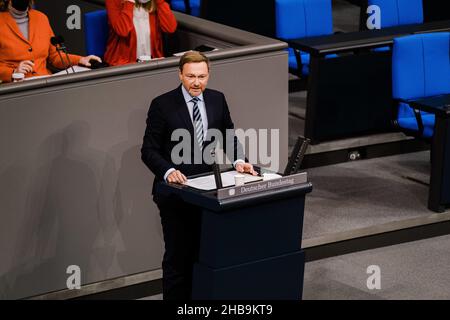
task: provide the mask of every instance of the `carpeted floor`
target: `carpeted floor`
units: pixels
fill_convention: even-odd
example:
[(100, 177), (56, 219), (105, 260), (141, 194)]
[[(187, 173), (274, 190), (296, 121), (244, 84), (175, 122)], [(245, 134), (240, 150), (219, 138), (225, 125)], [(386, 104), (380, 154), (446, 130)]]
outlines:
[[(450, 235), (387, 247), (345, 255), (337, 257), (306, 263), (305, 270), (303, 300), (349, 300), (361, 299), (368, 300), (387, 299), (391, 300), (404, 299), (412, 300), (423, 299), (450, 299), (450, 275), (448, 267), (450, 263)], [(368, 289), (367, 280), (372, 274), (367, 273), (368, 266), (377, 265), (380, 271), (380, 289)]]
[(303, 234), (304, 239), (342, 231), (346, 231), (411, 218), (426, 216), (432, 213), (427, 208), (428, 190), (427, 186), (408, 179), (410, 177), (428, 183), (429, 175), (429, 152), (419, 152), (386, 157), (357, 161), (322, 167), (308, 169), (309, 180), (313, 183), (313, 191), (306, 198)]

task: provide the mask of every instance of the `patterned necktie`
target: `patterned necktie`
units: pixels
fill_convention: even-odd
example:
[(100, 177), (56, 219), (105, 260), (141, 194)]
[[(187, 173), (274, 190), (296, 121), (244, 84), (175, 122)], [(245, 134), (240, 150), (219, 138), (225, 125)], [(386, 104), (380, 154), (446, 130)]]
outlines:
[(200, 111), (198, 106), (199, 98), (195, 97), (190, 101), (194, 103), (193, 110), (193, 115), (194, 129), (197, 140), (200, 147), (202, 150), (203, 144), (203, 135), (204, 137), (203, 129), (203, 125), (201, 116)]

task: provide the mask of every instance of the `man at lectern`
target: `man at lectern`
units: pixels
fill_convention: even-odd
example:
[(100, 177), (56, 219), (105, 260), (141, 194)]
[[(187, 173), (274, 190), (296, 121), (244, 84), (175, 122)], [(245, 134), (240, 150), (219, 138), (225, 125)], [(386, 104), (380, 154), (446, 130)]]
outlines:
[[(213, 129), (219, 130), (225, 138), (227, 129), (235, 129), (233, 124), (224, 94), (218, 91), (206, 88), (209, 77), (210, 66), (208, 58), (202, 53), (191, 51), (186, 53), (180, 58), (179, 69), (180, 86), (173, 90), (155, 98), (151, 103), (148, 113), (146, 130), (141, 151), (143, 161), (156, 177), (153, 186), (153, 199), (159, 208), (165, 244), (165, 251), (162, 264), (163, 274), (163, 299), (168, 300), (187, 300), (191, 298), (193, 264), (197, 260), (200, 232), (200, 210), (174, 196), (167, 197), (155, 192), (155, 185), (160, 181), (183, 184), (187, 181), (186, 176), (195, 175), (212, 171), (212, 166), (202, 157), (200, 162), (194, 160), (195, 150), (203, 150), (212, 142), (208, 140), (207, 131)], [(191, 146), (189, 160), (179, 163), (173, 159), (172, 152), (174, 148), (180, 141), (172, 141), (172, 133), (183, 128), (190, 136)], [(232, 158), (227, 154), (238, 172), (244, 172), (256, 175), (252, 165), (237, 155), (237, 139), (233, 138), (234, 151)]]

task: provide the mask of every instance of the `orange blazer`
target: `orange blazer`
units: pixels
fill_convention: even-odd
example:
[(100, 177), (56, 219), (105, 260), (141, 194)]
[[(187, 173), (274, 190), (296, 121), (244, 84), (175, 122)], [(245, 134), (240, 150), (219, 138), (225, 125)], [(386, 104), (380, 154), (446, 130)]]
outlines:
[[(105, 3), (107, 11), (110, 31), (106, 51), (104, 57), (105, 62), (111, 65), (121, 65), (136, 62), (137, 38), (133, 20), (134, 4), (128, 1), (120, 0), (106, 0)], [(163, 57), (163, 47), (162, 32), (171, 33), (175, 32), (177, 25), (176, 19), (171, 10), (169, 5), (163, 0), (151, 0), (156, 2), (157, 10), (149, 15), (150, 31), (151, 53), (152, 58), (156, 58)]]
[[(34, 70), (33, 74), (29, 73), (24, 76), (28, 77), (46, 75), (52, 74), (47, 68), (47, 62), (55, 67), (61, 69), (64, 67), (57, 52), (55, 47), (51, 44), (50, 40), (54, 35), (48, 19), (46, 15), (36, 10), (29, 9), (29, 40), (25, 39), (14, 19), (8, 11), (4, 12), (0, 12), (0, 79), (4, 82), (11, 82), (13, 70), (18, 66), (21, 61), (30, 60), (34, 61)], [(76, 55), (69, 55), (72, 64), (77, 65), (81, 57)]]

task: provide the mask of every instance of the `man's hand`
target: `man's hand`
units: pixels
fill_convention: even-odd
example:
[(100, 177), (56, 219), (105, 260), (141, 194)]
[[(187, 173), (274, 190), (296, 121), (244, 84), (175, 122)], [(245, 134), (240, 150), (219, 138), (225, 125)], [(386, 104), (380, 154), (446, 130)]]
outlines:
[(186, 176), (179, 171), (180, 170), (175, 170), (169, 174), (167, 178), (167, 182), (172, 183), (184, 184), (187, 180)]
[(249, 163), (239, 162), (235, 165), (236, 172), (237, 171), (240, 173), (249, 173), (253, 175), (254, 176), (256, 176), (258, 173), (253, 169), (253, 165)]

